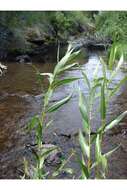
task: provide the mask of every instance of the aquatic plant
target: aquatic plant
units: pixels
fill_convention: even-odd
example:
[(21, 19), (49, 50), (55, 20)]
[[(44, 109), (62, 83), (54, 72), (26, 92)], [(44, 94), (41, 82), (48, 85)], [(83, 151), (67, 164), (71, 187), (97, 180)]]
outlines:
[[(32, 152), (34, 160), (34, 164), (32, 164), (32, 172), (29, 170), (31, 170), (29, 166), (28, 167), (28, 162), (25, 158), (24, 164), (25, 168), (25, 174), (23, 178), (25, 177), (37, 179), (43, 179), (45, 178), (50, 174), (45, 171), (44, 166), (46, 158), (51, 154), (51, 152), (55, 151), (58, 147), (45, 148), (43, 144), (43, 134), (44, 128), (48, 127), (52, 124), (52, 120), (48, 121), (47, 120), (47, 116), (51, 113), (56, 111), (70, 100), (72, 96), (72, 92), (67, 96), (59, 101), (56, 102), (51, 105), (50, 102), (51, 99), (54, 91), (59, 87), (66, 84), (70, 83), (79, 79), (79, 78), (75, 77), (71, 77), (62, 79), (60, 79), (60, 75), (67, 70), (68, 70), (77, 65), (77, 62), (74, 62), (78, 55), (79, 55), (80, 51), (75, 52), (71, 45), (70, 44), (65, 55), (60, 61), (59, 58), (59, 46), (58, 48), (57, 59), (57, 63), (54, 69), (54, 73), (41, 73), (34, 67), (36, 71), (40, 84), (40, 86), (42, 86), (43, 80), (46, 76), (48, 78), (49, 84), (48, 88), (44, 94), (43, 98), (43, 102), (42, 111), (40, 115), (36, 115), (32, 118), (27, 126), (27, 128), (30, 132), (34, 129), (35, 133), (36, 143), (37, 144), (36, 149), (32, 149)], [(64, 168), (65, 162), (63, 161), (59, 168), (55, 171), (53, 172), (53, 176), (57, 176), (60, 172), (65, 170), (69, 172), (72, 170), (70, 169)]]
[[(102, 66), (102, 76), (100, 77), (97, 76), (98, 69), (98, 65), (93, 74), (93, 80), (91, 81), (87, 76), (87, 75), (84, 70), (83, 71), (81, 67), (81, 71), (84, 79), (84, 82), (88, 89), (88, 96), (84, 95), (82, 91), (79, 88), (79, 107), (82, 118), (83, 128), (84, 129), (79, 131), (79, 141), (81, 148), (81, 150), (82, 154), (81, 159), (78, 159), (81, 169), (81, 178), (83, 179), (96, 178), (106, 178), (106, 176), (108, 169), (108, 157), (121, 146), (119, 145), (112, 150), (108, 151), (110, 152), (103, 153), (102, 148), (104, 134), (115, 126), (127, 115), (127, 111), (124, 112), (117, 117), (109, 123), (107, 125), (106, 119), (109, 102), (111, 101), (111, 97), (115, 94), (127, 79), (127, 77), (123, 78), (118, 84), (114, 85), (113, 89), (111, 88), (110, 87), (112, 83), (114, 78), (117, 74), (120, 68), (123, 63), (123, 54), (121, 57), (116, 67), (114, 67), (115, 63), (116, 48), (113, 44), (111, 51), (108, 65), (104, 62), (102, 58), (100, 58), (100, 59)], [(100, 121), (101, 125), (93, 132), (93, 128), (92, 124), (93, 114), (91, 114), (95, 111), (100, 113)], [(96, 111), (94, 110), (94, 106), (96, 102), (100, 102)], [(94, 157), (92, 153), (92, 152), (94, 151)]]
[[(59, 149), (59, 147), (55, 146), (48, 148), (45, 147), (43, 143), (43, 135), (44, 129), (52, 124), (52, 120), (47, 121), (47, 117), (50, 113), (54, 112), (69, 101), (70, 101), (72, 96), (72, 92), (67, 96), (59, 101), (51, 105), (50, 101), (54, 92), (59, 86), (67, 84), (80, 79), (84, 80), (84, 84), (88, 87), (88, 96), (84, 95), (82, 91), (79, 86), (79, 108), (82, 118), (83, 128), (79, 132), (79, 141), (81, 149), (81, 156), (82, 157), (78, 156), (78, 161), (81, 168), (81, 174), (80, 178), (84, 179), (99, 178), (105, 178), (108, 170), (108, 157), (121, 146), (119, 145), (109, 152), (103, 153), (102, 148), (103, 150), (102, 143), (103, 145), (104, 134), (115, 126), (127, 115), (127, 111), (124, 112), (108, 124), (106, 120), (109, 102), (110, 102), (111, 98), (119, 89), (127, 79), (127, 77), (124, 78), (117, 84), (112, 88), (109, 88), (112, 84), (114, 78), (117, 74), (120, 68), (123, 63), (123, 54), (116, 66), (115, 55), (116, 57), (115, 45), (112, 49), (108, 63), (107, 65), (101, 57), (100, 59), (102, 66), (102, 75), (101, 77), (97, 75), (99, 67), (98, 64), (94, 72), (92, 82), (88, 77), (84, 70), (77, 62), (75, 64), (74, 60), (79, 56), (79, 51), (75, 52), (71, 45), (70, 45), (64, 57), (59, 61), (59, 47), (58, 50), (57, 59), (57, 63), (54, 69), (53, 73), (41, 73), (35, 68), (41, 86), (43, 81), (46, 76), (48, 78), (49, 84), (48, 88), (44, 94), (42, 111), (40, 115), (37, 115), (32, 118), (27, 127), (31, 132), (34, 128), (35, 133), (36, 143), (37, 144), (36, 148), (32, 149), (32, 153), (34, 160), (31, 167), (26, 159), (24, 162), (25, 170), (24, 177), (36, 179), (54, 178), (64, 171), (72, 174), (73, 169), (64, 167), (70, 158), (70, 156), (67, 160), (63, 160), (59, 167), (52, 172), (46, 172), (45, 167), (45, 161), (51, 153)], [(82, 78), (73, 77), (61, 79), (60, 77), (62, 73), (77, 65), (80, 69), (82, 74)], [(99, 102), (96, 112), (100, 113), (100, 121), (101, 125), (94, 132), (93, 129), (92, 122), (94, 109), (93, 109), (96, 102)], [(30, 171), (32, 166), (32, 172)], [(73, 151), (71, 156), (74, 154)]]

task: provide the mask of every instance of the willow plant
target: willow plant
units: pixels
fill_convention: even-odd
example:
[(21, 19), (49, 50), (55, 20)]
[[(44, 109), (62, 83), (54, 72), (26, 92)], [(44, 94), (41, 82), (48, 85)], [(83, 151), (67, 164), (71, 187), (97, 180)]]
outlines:
[[(80, 78), (75, 77), (71, 77), (62, 79), (60, 77), (61, 74), (67, 70), (68, 70), (77, 65), (79, 63), (75, 62), (75, 61), (78, 56), (80, 52), (79, 50), (75, 52), (71, 45), (69, 45), (66, 53), (64, 57), (60, 60), (59, 59), (59, 47), (58, 50), (57, 59), (57, 63), (53, 72), (54, 73), (41, 73), (35, 68), (39, 79), (42, 83), (44, 78), (47, 77), (49, 82), (49, 85), (47, 90), (44, 94), (43, 99), (43, 103), (41, 115), (36, 115), (32, 118), (27, 127), (30, 131), (34, 129), (35, 131), (35, 135), (37, 147), (36, 150), (32, 150), (35, 160), (35, 166), (32, 166), (33, 170), (32, 175), (29, 171), (28, 164), (26, 160), (25, 160), (24, 164), (25, 168), (25, 173), (24, 177), (42, 179), (47, 177), (48, 173), (45, 172), (44, 167), (44, 163), (46, 159), (52, 151), (56, 150), (59, 147), (48, 148), (44, 148), (43, 141), (43, 136), (44, 128), (45, 128), (51, 125), (52, 121), (53, 120), (47, 121), (47, 116), (51, 113), (56, 111), (70, 100), (72, 96), (72, 92), (67, 96), (59, 101), (55, 102), (51, 106), (50, 101), (55, 90), (62, 85), (64, 85), (70, 83), (79, 79)], [(63, 163), (62, 164), (58, 170), (54, 172), (54, 176), (64, 170)]]
[[(108, 168), (108, 158), (112, 153), (118, 149), (120, 145), (117, 146), (117, 147), (110, 151), (106, 153), (102, 153), (102, 147), (103, 137), (106, 132), (110, 129), (111, 129), (115, 126), (127, 115), (127, 111), (124, 112), (108, 124), (107, 125), (106, 119), (108, 106), (112, 96), (118, 91), (121, 86), (127, 79), (127, 77), (124, 77), (119, 83), (115, 85), (113, 89), (109, 88), (112, 83), (114, 78), (117, 74), (120, 68), (123, 63), (123, 54), (121, 57), (115, 69), (113, 69), (114, 65), (115, 58), (116, 52), (116, 48), (114, 45), (111, 50), (111, 52), (108, 65), (104, 62), (102, 58), (100, 58), (100, 59), (102, 66), (102, 77), (98, 77), (97, 75), (98, 69), (98, 64), (93, 74), (93, 79), (91, 82), (82, 68), (81, 69), (85, 84), (88, 88), (88, 96), (85, 96), (81, 90), (79, 88), (79, 107), (82, 118), (83, 128), (84, 129), (79, 131), (79, 140), (81, 148), (82, 156), (81, 161), (79, 158), (79, 162), (81, 167), (81, 174), (82, 172), (81, 178), (85, 179), (94, 178), (106, 178), (106, 176)], [(98, 108), (100, 115), (101, 121), (101, 125), (100, 127), (98, 126), (97, 130), (93, 133), (92, 125), (91, 122), (93, 118), (92, 114), (94, 105), (97, 99), (100, 103)], [(95, 152), (94, 157), (93, 159), (92, 153), (93, 149)], [(110, 76), (106, 74), (110, 73)]]

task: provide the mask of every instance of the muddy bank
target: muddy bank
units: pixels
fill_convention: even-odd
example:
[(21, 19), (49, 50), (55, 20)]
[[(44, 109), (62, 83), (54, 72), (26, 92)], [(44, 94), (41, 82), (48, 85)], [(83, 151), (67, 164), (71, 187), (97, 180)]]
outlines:
[[(22, 167), (23, 157), (28, 155), (27, 145), (35, 142), (32, 136), (26, 135), (24, 128), (25, 125), (31, 117), (35, 114), (39, 114), (41, 109), (41, 103), (42, 97), (41, 92), (38, 85), (36, 81), (35, 73), (30, 65), (22, 64), (11, 64), (7, 63), (8, 67), (8, 71), (0, 80), (0, 121), (1, 119), (0, 128), (0, 178), (8, 179), (15, 178), (20, 178)], [(74, 149), (80, 153), (80, 148), (78, 142), (78, 131), (82, 126), (80, 114), (78, 108), (78, 98), (76, 90), (79, 84), (84, 94), (88, 93), (87, 89), (84, 85), (83, 81), (81, 79), (79, 82), (75, 82), (67, 86), (63, 86), (56, 91), (51, 101), (56, 101), (67, 95), (70, 91), (74, 91), (73, 97), (71, 101), (66, 105), (62, 107), (59, 111), (54, 114), (54, 121), (52, 126), (45, 131), (43, 142), (47, 143), (57, 145), (61, 147), (62, 153), (66, 158), (70, 155), (71, 150)], [(121, 147), (118, 151), (114, 153), (110, 159), (109, 164), (109, 171), (108, 178), (127, 179), (127, 168), (126, 164), (127, 156), (127, 151), (126, 147), (127, 143), (127, 136), (126, 119), (114, 129), (105, 135), (104, 146), (104, 152), (112, 148), (121, 143)], [(119, 93), (114, 97), (109, 108), (107, 119), (109, 121), (119, 114), (127, 109), (127, 100), (126, 102), (127, 92), (126, 85), (121, 88)], [(100, 55), (99, 52), (93, 52), (89, 54), (89, 58), (88, 62), (83, 64), (82, 66), (88, 74), (89, 78), (93, 79), (92, 78), (92, 73), (96, 66), (99, 61), (98, 55)], [(42, 72), (52, 72), (54, 65), (52, 62), (47, 64), (35, 64)], [(69, 161), (69, 166), (73, 167), (76, 172), (75, 174), (75, 178), (78, 178), (80, 171), (79, 166), (76, 161), (76, 160), (73, 156), (70, 162)], [(66, 72), (63, 77), (66, 76), (73, 76), (80, 77), (81, 75), (80, 70), (71, 70), (73, 71)], [(120, 79), (124, 77), (126, 73), (120, 71), (117, 77), (114, 81), (114, 84), (119, 82)], [(99, 115), (98, 113), (93, 122), (93, 130), (97, 128), (99, 124)], [(67, 176), (66, 174), (62, 174), (60, 178), (71, 178), (71, 176)], [(46, 79), (44, 82), (44, 89), (47, 85)], [(98, 75), (101, 76), (101, 71)], [(48, 165), (49, 170), (51, 166)]]

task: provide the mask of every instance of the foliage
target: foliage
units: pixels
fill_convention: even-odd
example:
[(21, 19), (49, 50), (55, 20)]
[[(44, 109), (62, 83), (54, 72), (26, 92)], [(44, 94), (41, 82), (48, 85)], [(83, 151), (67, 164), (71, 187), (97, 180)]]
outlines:
[[(111, 98), (119, 89), (127, 79), (127, 77), (123, 78), (119, 83), (115, 85), (113, 89), (109, 88), (113, 80), (120, 68), (123, 63), (123, 54), (121, 57), (115, 69), (113, 71), (116, 52), (115, 49), (115, 45), (112, 49), (108, 65), (107, 66), (101, 57), (100, 60), (102, 64), (102, 77), (97, 76), (98, 69), (98, 65), (94, 72), (92, 81), (88, 78), (84, 70), (80, 67), (82, 74), (82, 78), (84, 82), (88, 89), (88, 95), (84, 96), (83, 92), (79, 89), (79, 109), (82, 117), (83, 129), (79, 131), (79, 141), (81, 149), (82, 159), (78, 158), (78, 161), (81, 168), (81, 179), (98, 178), (105, 178), (108, 170), (108, 159), (111, 154), (118, 149), (120, 145), (109, 151), (110, 152), (103, 153), (103, 146), (102, 148), (104, 134), (115, 126), (127, 115), (127, 110), (118, 116), (113, 120), (107, 124), (106, 119), (108, 107)], [(70, 158), (70, 156), (68, 160), (63, 160), (61, 165), (57, 169), (51, 173), (45, 171), (45, 161), (51, 152), (59, 148), (55, 147), (48, 149), (44, 148), (42, 141), (44, 128), (48, 127), (52, 122), (52, 120), (47, 121), (47, 115), (57, 110), (71, 99), (73, 93), (71, 93), (66, 97), (57, 102), (50, 105), (50, 100), (55, 89), (62, 85), (67, 84), (74, 81), (80, 79), (75, 77), (60, 79), (60, 75), (67, 70), (78, 64), (74, 63), (74, 59), (79, 55), (79, 50), (78, 52), (74, 52), (70, 45), (64, 57), (59, 61), (58, 57), (58, 62), (53, 72), (54, 73), (41, 73), (37, 70), (37, 74), (40, 78), (40, 83), (46, 75), (49, 81), (49, 85), (48, 89), (45, 93), (44, 98), (42, 112), (40, 116), (34, 116), (29, 123), (27, 127), (30, 131), (34, 129), (35, 130), (35, 134), (37, 146), (36, 150), (33, 151), (34, 163), (32, 166), (33, 170), (32, 175), (29, 169), (26, 159), (24, 163), (25, 167), (25, 173), (24, 177), (40, 179), (51, 178), (58, 176), (62, 171), (65, 171), (72, 174), (72, 168), (65, 168), (66, 163)], [(97, 110), (99, 109), (100, 116), (101, 120), (101, 125), (93, 134), (92, 118), (93, 120), (93, 111), (94, 105), (96, 101), (100, 102), (98, 105)], [(92, 153), (94, 148), (95, 152), (94, 157)], [(110, 72), (110, 75), (106, 74)]]
[[(108, 67), (103, 60), (100, 58), (102, 65), (102, 72), (103, 74), (101, 78), (98, 78), (97, 73), (97, 68), (92, 81), (90, 81), (84, 71), (82, 71), (82, 74), (84, 78), (85, 85), (87, 85), (89, 91), (88, 96), (84, 96), (80, 89), (79, 90), (79, 108), (81, 113), (83, 126), (83, 133), (80, 129), (79, 134), (79, 141), (81, 148), (82, 154), (82, 158), (79, 162), (81, 167), (81, 171), (82, 173), (81, 178), (86, 179), (91, 178), (94, 171), (94, 178), (106, 178), (106, 176), (108, 169), (108, 158), (120, 145), (114, 149), (106, 153), (103, 153), (102, 149), (103, 139), (104, 134), (110, 129), (117, 125), (127, 114), (127, 111), (124, 112), (108, 124), (106, 123), (106, 119), (108, 106), (112, 96), (118, 91), (121, 86), (127, 79), (127, 77), (123, 78), (119, 83), (115, 85), (113, 89), (109, 88), (113, 80), (120, 68), (123, 63), (123, 54), (121, 57), (116, 67), (113, 71), (116, 52), (116, 48), (114, 44), (111, 50), (111, 51)], [(100, 103), (97, 110), (99, 109), (101, 121), (101, 126), (93, 133), (92, 134), (93, 130), (91, 122), (93, 118), (93, 114), (92, 116), (94, 105), (97, 99)], [(95, 150), (95, 155), (93, 159), (92, 157), (92, 153), (93, 149)], [(109, 71), (110, 73), (109, 78), (107, 74)], [(85, 136), (83, 135), (85, 132)], [(109, 67), (110, 71), (108, 68)]]
[[(35, 130), (35, 135), (37, 147), (36, 150), (32, 150), (35, 162), (34, 166), (32, 165), (33, 170), (32, 175), (26, 163), (27, 162), (25, 159), (25, 173), (24, 177), (40, 179), (45, 179), (48, 175), (52, 175), (48, 173), (47, 174), (44, 168), (45, 161), (51, 152), (57, 149), (57, 147), (49, 149), (44, 148), (43, 143), (43, 134), (44, 128), (48, 127), (52, 122), (52, 120), (48, 121), (47, 122), (47, 117), (51, 112), (55, 112), (57, 110), (71, 99), (72, 95), (72, 93), (71, 93), (67, 96), (59, 101), (51, 105), (50, 104), (50, 100), (53, 94), (54, 90), (60, 86), (66, 84), (70, 83), (78, 79), (78, 78), (73, 77), (62, 79), (59, 78), (61, 73), (62, 73), (78, 64), (73, 62), (77, 57), (79, 55), (79, 51), (75, 52), (71, 46), (72, 45), (70, 45), (64, 57), (60, 60), (58, 62), (55, 68), (53, 73), (40, 73), (35, 67), (38, 76), (40, 80), (41, 84), (45, 76), (46, 77), (47, 77), (49, 82), (49, 86), (47, 90), (44, 95), (43, 106), (42, 111), (40, 116), (36, 115), (32, 118), (27, 127), (29, 131)], [(64, 167), (65, 163), (63, 161), (62, 164), (58, 169), (53, 175), (58, 175), (61, 171), (65, 170), (70, 172), (70, 170), (65, 168)]]
[(29, 11), (2, 11), (4, 12), (0, 12), (0, 17), (1, 25), (3, 25), (7, 27), (12, 31), (17, 28), (21, 30), (22, 30), (26, 27), (32, 27), (34, 28), (35, 26), (39, 28), (39, 30), (42, 30), (42, 33), (47, 31), (48, 33), (49, 28), (51, 29), (54, 34), (54, 38), (56, 34), (57, 35), (62, 38), (62, 34), (65, 38), (64, 34), (66, 31), (66, 35), (73, 32), (75, 30), (74, 29), (78, 31), (79, 25), (86, 26), (90, 23), (89, 15), (91, 15), (87, 12), (77, 11), (39, 11), (35, 12)]
[(100, 11), (98, 15), (95, 16), (96, 27), (97, 33), (98, 31), (101, 35), (105, 36), (112, 37), (113, 40), (115, 37), (115, 41), (122, 41), (126, 39), (127, 39), (127, 33), (126, 29), (127, 25), (127, 12), (123, 11), (109, 11), (105, 12), (107, 11), (102, 12)]
[[(127, 25), (127, 12), (125, 11), (103, 11), (105, 12), (100, 11), (99, 14), (96, 14), (95, 19), (96, 31), (96, 35), (110, 38), (114, 42), (119, 44), (116, 45), (120, 47), (117, 48), (117, 51), (116, 58), (119, 59), (122, 51), (124, 55), (124, 58), (127, 59), (127, 47), (126, 43), (127, 39), (127, 29), (126, 31)], [(109, 51), (110, 53), (110, 48)]]

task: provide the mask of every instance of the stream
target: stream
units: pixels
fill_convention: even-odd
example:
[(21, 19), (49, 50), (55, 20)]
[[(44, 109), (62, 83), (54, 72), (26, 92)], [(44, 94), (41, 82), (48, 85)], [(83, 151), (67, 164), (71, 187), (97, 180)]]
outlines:
[[(23, 159), (27, 151), (26, 145), (31, 143), (32, 137), (27, 136), (24, 130), (24, 127), (31, 117), (40, 113), (41, 107), (42, 97), (38, 82), (37, 81), (35, 73), (32, 66), (28, 64), (8, 63), (3, 63), (9, 67), (7, 71), (0, 79), (0, 179), (11, 179), (20, 178)], [(78, 107), (78, 101), (77, 88), (80, 87), (84, 94), (88, 95), (88, 90), (84, 84), (83, 80), (80, 80), (68, 85), (60, 87), (54, 94), (51, 101), (54, 102), (61, 99), (73, 91), (73, 95), (72, 100), (61, 108), (60, 108), (58, 112), (54, 113), (53, 121), (53, 125), (45, 130), (44, 141), (47, 144), (54, 144), (61, 147), (62, 153), (66, 157), (70, 156), (71, 149), (76, 149), (80, 154), (80, 148), (78, 142), (78, 132), (82, 125), (81, 118)], [(105, 135), (103, 146), (104, 148), (104, 153), (115, 147), (121, 143), (121, 147), (109, 158), (109, 167), (108, 178), (117, 179), (127, 179), (127, 123), (127, 117), (119, 125)], [(127, 109), (127, 85), (124, 85), (111, 101), (107, 116), (107, 122), (108, 122)], [(81, 61), (82, 65), (88, 76), (92, 81), (93, 73), (97, 65), (101, 68), (99, 57), (104, 52), (90, 52), (88, 60)], [(49, 63), (32, 63), (42, 72), (52, 72), (55, 65), (55, 63), (47, 62)], [(68, 77), (70, 76), (81, 77), (81, 72), (77, 69), (73, 69), (73, 70), (65, 72), (62, 77)], [(76, 170), (76, 178), (80, 170), (75, 158), (72, 157), (70, 161), (69, 165)], [(97, 113), (96, 117), (92, 121), (93, 131), (100, 125), (99, 120), (99, 114)], [(115, 84), (119, 82), (127, 73), (121, 70), (113, 82)], [(44, 88), (47, 88), (47, 80), (44, 80)], [(97, 75), (101, 76), (101, 74), (100, 69)], [(67, 176), (65, 175), (60, 178), (67, 178)], [(95, 113), (96, 111), (97, 104), (95, 105)]]

